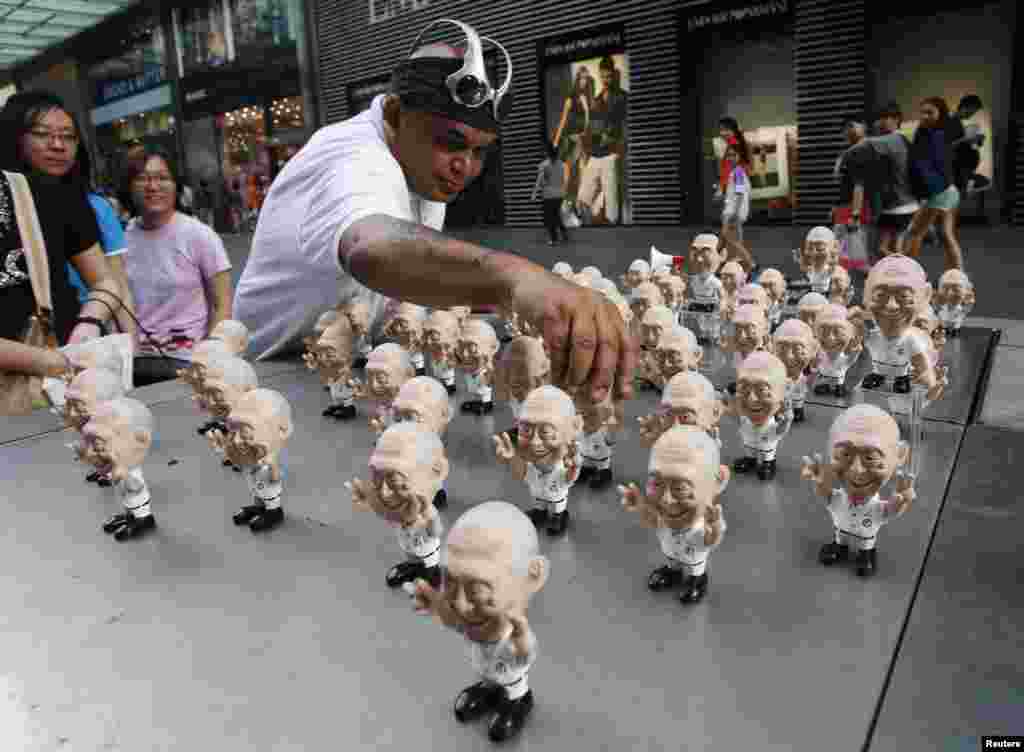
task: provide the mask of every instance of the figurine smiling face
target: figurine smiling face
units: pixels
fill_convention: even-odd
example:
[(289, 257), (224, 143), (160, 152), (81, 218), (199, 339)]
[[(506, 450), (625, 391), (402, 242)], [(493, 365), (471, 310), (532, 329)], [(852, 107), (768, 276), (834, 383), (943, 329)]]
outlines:
[(402, 385), (392, 404), (393, 423), (409, 422), (423, 425), (440, 436), (446, 430), (451, 418), (451, 408), (446, 390), (442, 384), (429, 376), (413, 377)]
[(572, 400), (565, 392), (552, 386), (543, 386), (529, 393), (521, 408), (518, 423), (517, 452), (522, 461), (546, 467), (552, 466), (563, 458), (582, 428), (582, 422), (577, 413)]
[(507, 636), (512, 630), (511, 619), (525, 624), (529, 600), (545, 585), (549, 569), (547, 560), (540, 555), (536, 532), (531, 523), (527, 526), (511, 513), (518, 512), (529, 524), (529, 519), (519, 510), (503, 502), (487, 502), (472, 508), (459, 518), (448, 534), (443, 553), (443, 595), (448, 609), (454, 618), (455, 626), (468, 640), (476, 642), (495, 642)]
[(348, 317), (338, 317), (323, 333), (315, 345), (309, 348), (322, 383), (328, 384), (347, 379), (351, 376), (351, 359), (355, 336)]
[(879, 261), (869, 273), (865, 287), (865, 302), (874, 318), (881, 333), (888, 338), (898, 337), (911, 326), (915, 313), (930, 301), (931, 288), (922, 267), (913, 259), (903, 256), (888, 256)]
[(818, 314), (830, 303), (822, 294), (811, 292), (806, 294), (800, 299), (798, 307), (798, 318), (814, 330)]
[(447, 477), (449, 468), (442, 444), (436, 433), (428, 428), (412, 424), (392, 425), (379, 437), (369, 462), (372, 483), (377, 493), (370, 495), (370, 505), (377, 514), (389, 522), (406, 526), (427, 523), (433, 516), (433, 499)]
[(242, 467), (263, 464), (276, 465), (281, 451), (293, 431), (290, 407), (284, 397), (275, 391), (264, 389), (255, 389), (244, 395), (233, 408), (227, 420), (228, 436), (225, 445), (225, 454), (234, 464)]
[(780, 271), (776, 269), (770, 268), (763, 271), (760, 276), (758, 284), (763, 287), (768, 296), (770, 303), (774, 305), (780, 304), (785, 301), (787, 287), (786, 280)]
[(374, 348), (369, 355), (365, 369), (367, 390), (374, 399), (391, 402), (405, 382), (414, 377), (415, 373), (410, 363), (408, 353), (398, 345), (392, 344), (385, 344)]
[(641, 344), (644, 348), (653, 349), (657, 348), (663, 334), (673, 328), (676, 324), (675, 316), (671, 310), (664, 306), (655, 306), (648, 309), (642, 320), (640, 331)]
[(859, 404), (846, 410), (837, 417), (830, 431), (829, 439), (832, 468), (838, 481), (844, 485), (849, 495), (859, 497), (870, 497), (877, 494), (907, 460), (909, 452), (907, 445), (900, 441), (898, 424), (891, 416), (873, 405)]
[(488, 323), (478, 319), (469, 319), (462, 328), (456, 350), (456, 355), (459, 367), (463, 370), (470, 373), (477, 373), (492, 364), (494, 356), (498, 349), (498, 340), (493, 328)]
[(448, 359), (458, 340), (460, 326), (457, 317), (449, 311), (443, 310), (436, 310), (429, 315), (423, 325), (423, 348), (435, 359)]
[(741, 305), (737, 310), (734, 316), (734, 329), (733, 340), (736, 351), (746, 355), (764, 346), (767, 339), (768, 328), (763, 309), (756, 305)]
[(655, 352), (655, 359), (663, 380), (667, 381), (677, 374), (684, 371), (693, 371), (698, 370), (703, 354), (692, 333), (682, 327), (677, 326), (664, 333)]
[(721, 405), (716, 396), (714, 386), (700, 373), (684, 372), (676, 375), (666, 384), (658, 410), (662, 418), (662, 426), (665, 431), (675, 425), (687, 425), (710, 431), (718, 425), (721, 415)]
[(798, 319), (789, 319), (782, 324), (774, 335), (774, 351), (777, 356), (785, 365), (788, 378), (794, 380), (799, 379), (807, 367), (816, 359), (819, 345), (810, 327)]
[(402, 303), (398, 307), (392, 319), (389, 323), (387, 329), (388, 334), (394, 337), (402, 347), (411, 352), (420, 351), (425, 315), (425, 310), (416, 304)]
[(780, 412), (784, 404), (786, 377), (786, 367), (775, 355), (762, 351), (752, 353), (742, 362), (737, 370), (737, 381), (736, 396), (738, 412), (755, 424), (763, 424)]
[(649, 264), (645, 261), (641, 259), (636, 259), (630, 265), (624, 277), (623, 283), (626, 287), (631, 289), (650, 281), (651, 270)]
[(847, 305), (849, 300), (849, 293), (852, 283), (848, 271), (841, 266), (836, 266), (832, 271), (829, 292), (830, 301), (839, 305)]
[(688, 262), (689, 267), (693, 273), (713, 273), (717, 271), (723, 260), (723, 254), (718, 253), (718, 246), (719, 242), (717, 236), (710, 234), (702, 234), (697, 236), (691, 244)]
[(815, 335), (823, 350), (831, 355), (835, 355), (846, 350), (855, 337), (855, 330), (853, 324), (849, 321), (847, 308), (837, 305), (828, 305), (818, 314), (814, 331)]
[(688, 529), (702, 524), (708, 508), (715, 505), (729, 478), (729, 469), (721, 464), (717, 446), (705, 432), (690, 426), (677, 426), (664, 433), (655, 443), (651, 451), (645, 494), (657, 509), (661, 524), (671, 529)]
[(833, 247), (836, 243), (834, 234), (830, 229), (823, 227), (815, 227), (808, 234), (801, 248), (800, 258), (802, 270), (806, 273), (812, 271), (819, 273), (826, 271), (830, 267), (833, 251)]
[(720, 272), (720, 277), (723, 288), (729, 296), (734, 296), (737, 292), (746, 282), (747, 277), (746, 273), (741, 265), (734, 261), (729, 261), (722, 266)]
[(541, 341), (532, 337), (520, 337), (511, 341), (502, 353), (498, 367), (496, 384), (500, 382), (511, 398), (522, 403), (533, 390), (550, 382), (550, 361)]
[(960, 270), (952, 269), (947, 271), (940, 277), (938, 295), (943, 304), (954, 306), (964, 304), (967, 292), (971, 286), (967, 277)]
[(244, 395), (257, 386), (257, 378), (251, 366), (240, 358), (231, 358), (218, 361), (212, 365), (200, 396), (204, 407), (215, 418), (225, 420)]
[(654, 282), (661, 293), (665, 306), (671, 309), (675, 309), (685, 301), (686, 283), (684, 279), (671, 273), (669, 270), (661, 270), (660, 274), (654, 277)]
[(650, 282), (645, 282), (633, 288), (630, 297), (630, 305), (634, 318), (638, 321), (642, 322), (645, 315), (650, 308), (654, 306), (664, 306), (664, 300), (658, 287)]

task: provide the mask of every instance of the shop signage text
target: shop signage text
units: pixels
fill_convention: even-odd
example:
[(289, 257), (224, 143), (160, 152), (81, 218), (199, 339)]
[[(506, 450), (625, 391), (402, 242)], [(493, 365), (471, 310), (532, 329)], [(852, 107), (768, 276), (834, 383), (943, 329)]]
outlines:
[(128, 97), (156, 87), (164, 82), (164, 71), (162, 66), (152, 66), (143, 72), (128, 78), (122, 79), (104, 80), (97, 82), (96, 89), (97, 107), (110, 102)]
[(558, 35), (538, 41), (538, 54), (545, 66), (575, 60), (580, 60), (623, 51), (627, 45), (626, 33), (622, 24), (609, 24), (601, 26)]
[(430, 0), (367, 0), (369, 9), (369, 24), (373, 25), (380, 22), (390, 20), (403, 13), (419, 11), (430, 7)]
[(705, 28), (744, 23), (789, 15), (791, 11), (791, 0), (765, 0), (761, 2), (745, 3), (737, 7), (710, 12), (691, 15), (687, 18), (687, 31), (693, 31)]

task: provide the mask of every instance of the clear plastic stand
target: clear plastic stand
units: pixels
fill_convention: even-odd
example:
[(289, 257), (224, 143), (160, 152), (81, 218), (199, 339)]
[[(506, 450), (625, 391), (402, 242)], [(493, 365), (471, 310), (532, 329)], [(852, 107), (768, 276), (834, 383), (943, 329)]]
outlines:
[(917, 477), (920, 466), (920, 458), (924, 441), (924, 428), (923, 415), (926, 408), (930, 403), (927, 399), (925, 388), (914, 384), (909, 393), (897, 393), (892, 390), (891, 381), (887, 381), (882, 387), (875, 389), (864, 389), (861, 381), (852, 391), (852, 402), (872, 404), (891, 414), (899, 425), (901, 435), (908, 445), (910, 453), (906, 466), (907, 471)]

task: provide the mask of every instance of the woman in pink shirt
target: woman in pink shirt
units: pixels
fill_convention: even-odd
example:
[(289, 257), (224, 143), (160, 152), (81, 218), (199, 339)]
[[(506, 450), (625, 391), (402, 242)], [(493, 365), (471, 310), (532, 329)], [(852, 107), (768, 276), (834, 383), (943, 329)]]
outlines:
[(146, 147), (130, 160), (124, 176), (126, 195), (130, 195), (137, 218), (130, 223), (125, 233), (128, 250), (135, 257), (126, 259), (126, 273), (135, 303), (139, 326), (134, 375), (136, 387), (176, 378), (176, 371), (189, 363), (194, 345), (208, 336), (210, 330), (222, 320), (231, 318), (233, 293), (230, 275), (231, 265), (221, 239), (210, 227), (180, 211), (179, 181), (173, 160), (163, 149)]

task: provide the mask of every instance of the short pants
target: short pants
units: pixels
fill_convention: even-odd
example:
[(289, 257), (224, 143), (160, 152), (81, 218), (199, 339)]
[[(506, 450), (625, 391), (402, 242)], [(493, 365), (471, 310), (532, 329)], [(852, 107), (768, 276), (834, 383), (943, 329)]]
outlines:
[(930, 197), (925, 204), (925, 208), (930, 209), (943, 210), (947, 211), (957, 209), (960, 203), (960, 193), (956, 186), (952, 185), (943, 191)]

